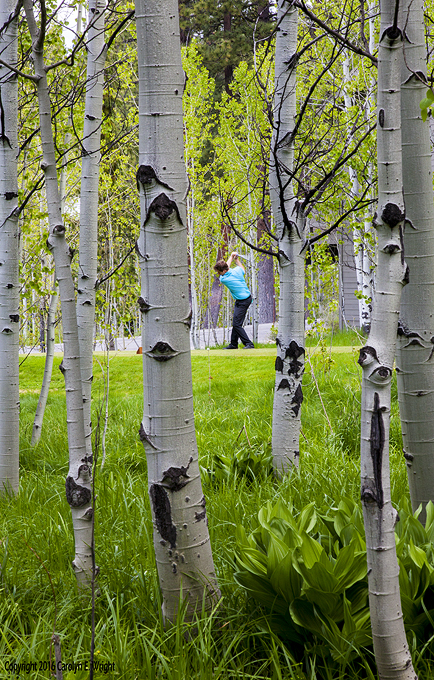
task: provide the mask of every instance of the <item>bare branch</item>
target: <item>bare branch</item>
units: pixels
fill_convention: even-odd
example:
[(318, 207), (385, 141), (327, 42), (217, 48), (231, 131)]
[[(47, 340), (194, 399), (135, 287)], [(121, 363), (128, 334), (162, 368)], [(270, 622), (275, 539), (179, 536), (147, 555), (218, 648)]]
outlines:
[(303, 0), (292, 0), (293, 4), (298, 8), (315, 23), (328, 33), (335, 38), (335, 40), (355, 53), (368, 58), (376, 67), (378, 64), (378, 60), (370, 52), (359, 47), (352, 42), (346, 37), (331, 27), (317, 16), (308, 8)]

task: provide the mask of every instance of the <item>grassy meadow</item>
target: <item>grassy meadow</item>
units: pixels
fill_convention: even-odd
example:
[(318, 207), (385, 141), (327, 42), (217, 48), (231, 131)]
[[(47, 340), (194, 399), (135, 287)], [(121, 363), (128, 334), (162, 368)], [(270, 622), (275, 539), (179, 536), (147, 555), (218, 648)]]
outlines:
[[(259, 606), (233, 580), (236, 525), (242, 524), (248, 533), (256, 527), (258, 509), (269, 500), (291, 499), (297, 512), (313, 500), (319, 508), (337, 503), (343, 494), (359, 500), (359, 442), (360, 372), (356, 348), (340, 347), (334, 352), (323, 346), (309, 348), (305, 376), (300, 467), (279, 481), (268, 475), (215, 474), (215, 461), (238, 453), (266, 455), (270, 449), (275, 350), (265, 348), (247, 352), (194, 351), (192, 362), (196, 431), (215, 563), (223, 598), (211, 617), (200, 617), (192, 624), (182, 625), (182, 615), (176, 625), (164, 631), (152, 546), (152, 527), (147, 489), (145, 453), (138, 437), (142, 406), (140, 355), (117, 354), (110, 359), (109, 419), (106, 440), (106, 462), (102, 471), (97, 464), (96, 561), (100, 568), (99, 595), (96, 604), (96, 659), (99, 665), (94, 677), (130, 680), (259, 679), (327, 680), (355, 677), (366, 680), (376, 677), (368, 669), (355, 675), (343, 675), (327, 667), (313, 651), (303, 665), (294, 661), (290, 650), (269, 629)], [(42, 378), (44, 357), (29, 356), (20, 367), (21, 409), (21, 488), (18, 497), (0, 500), (1, 635), (0, 640), (0, 678), (49, 678), (50, 638), (54, 628), (61, 638), (63, 662), (72, 666), (63, 673), (64, 680), (83, 680), (89, 676), (84, 663), (89, 660), (91, 637), (91, 605), (77, 595), (71, 564), (73, 550), (70, 514), (63, 489), (68, 466), (63, 378), (58, 368), (61, 358), (56, 357), (41, 441), (35, 449), (30, 447), (32, 424)], [(391, 429), (392, 496), (396, 503), (408, 494), (395, 389)], [(103, 427), (105, 357), (95, 356), (94, 417)], [(416, 663), (420, 680), (430, 677), (429, 664), (421, 658)], [(33, 664), (15, 675), (11, 664)]]

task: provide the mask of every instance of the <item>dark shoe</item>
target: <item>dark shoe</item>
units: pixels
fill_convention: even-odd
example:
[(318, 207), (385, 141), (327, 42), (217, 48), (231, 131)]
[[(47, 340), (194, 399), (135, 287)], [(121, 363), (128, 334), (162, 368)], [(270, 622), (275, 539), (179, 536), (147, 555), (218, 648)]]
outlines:
[(253, 349), (255, 348), (253, 343), (248, 343), (250, 344), (246, 344), (243, 348), (244, 349)]
[(223, 349), (225, 349), (229, 350), (238, 349), (238, 347), (230, 344), (228, 346)]

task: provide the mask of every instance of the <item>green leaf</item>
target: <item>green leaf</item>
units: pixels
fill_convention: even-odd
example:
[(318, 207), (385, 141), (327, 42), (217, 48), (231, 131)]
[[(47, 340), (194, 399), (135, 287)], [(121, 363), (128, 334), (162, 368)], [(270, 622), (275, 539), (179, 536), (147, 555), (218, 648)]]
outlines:
[(298, 528), (300, 532), (304, 531), (307, 533), (311, 532), (314, 528), (317, 522), (317, 516), (314, 508), (314, 504), (313, 502), (304, 507), (298, 518)]
[(249, 571), (253, 574), (256, 574), (260, 576), (265, 576), (267, 572), (267, 566), (268, 562), (266, 556), (257, 550), (249, 547), (242, 547), (236, 555), (237, 564), (241, 567)]
[(275, 591), (290, 604), (295, 598), (300, 597), (303, 583), (303, 578), (294, 567), (292, 554), (287, 554), (285, 558), (279, 563), (273, 572), (270, 577), (270, 581)]
[(289, 608), (290, 613), (293, 620), (296, 624), (318, 635), (322, 636), (323, 632), (323, 629), (321, 621), (316, 612), (313, 604), (306, 600), (297, 597), (291, 604)]
[(301, 556), (303, 564), (307, 569), (311, 569), (316, 562), (320, 561), (324, 562), (324, 558), (328, 564), (328, 559), (322, 546), (307, 534), (303, 532), (302, 537), (302, 545), (297, 549), (297, 553)]
[(326, 593), (332, 593), (337, 592), (338, 586), (338, 580), (331, 571), (333, 566), (329, 563), (327, 565), (317, 562), (308, 570), (303, 562), (299, 562), (298, 565), (299, 570), (306, 581), (309, 587), (317, 588)]
[[(342, 590), (349, 588), (357, 582), (361, 581), (367, 577), (367, 564), (366, 553), (359, 553), (355, 554), (355, 541), (348, 546), (344, 547), (340, 552), (337, 559), (334, 572), (339, 581), (339, 588)], [(351, 556), (351, 552), (345, 552), (354, 546), (352, 554)]]
[(335, 621), (341, 621), (343, 617), (343, 612), (342, 597), (340, 594), (331, 592), (330, 591), (326, 592), (320, 589), (312, 587), (303, 588), (307, 599), (321, 611), (321, 613), (328, 616)]
[[(270, 542), (268, 550), (267, 573), (269, 577), (274, 571), (280, 563), (289, 553), (289, 549), (285, 543), (278, 538), (272, 534), (270, 534)], [(292, 553), (291, 556), (292, 559)]]
[(410, 539), (409, 554), (415, 564), (421, 569), (425, 565), (427, 565), (427, 559), (425, 551), (415, 546), (412, 539)]

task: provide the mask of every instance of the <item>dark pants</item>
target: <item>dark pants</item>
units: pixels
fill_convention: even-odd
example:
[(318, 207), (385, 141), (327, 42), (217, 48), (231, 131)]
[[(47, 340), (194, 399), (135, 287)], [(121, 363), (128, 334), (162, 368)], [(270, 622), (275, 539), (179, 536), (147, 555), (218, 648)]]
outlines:
[(237, 348), (238, 345), (238, 340), (239, 338), (244, 345), (250, 345), (252, 342), (247, 335), (243, 328), (243, 324), (248, 309), (252, 301), (252, 297), (250, 296), (243, 300), (236, 300), (235, 305), (233, 319), (233, 326), (231, 336), (230, 344)]

